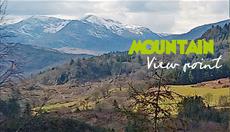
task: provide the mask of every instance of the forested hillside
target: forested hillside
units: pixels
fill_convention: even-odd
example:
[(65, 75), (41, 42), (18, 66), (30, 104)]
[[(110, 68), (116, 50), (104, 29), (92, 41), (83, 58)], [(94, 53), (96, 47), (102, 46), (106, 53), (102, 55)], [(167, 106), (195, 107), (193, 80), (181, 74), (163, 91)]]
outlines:
[[(136, 55), (129, 56), (127, 52), (112, 52), (104, 55), (93, 57), (85, 59), (73, 59), (68, 63), (62, 66), (50, 68), (50, 69), (46, 71), (40, 72), (41, 73), (33, 78), (43, 84), (49, 84), (47, 85), (56, 84), (62, 84), (73, 81), (76, 82), (84, 82), (88, 81), (97, 80), (110, 76), (114, 77), (122, 74), (128, 77), (132, 77), (137, 79), (140, 78), (148, 72), (146, 64), (146, 56)], [(230, 70), (229, 53), (229, 45), (230, 41), (229, 26), (230, 24), (225, 24), (223, 28), (219, 26), (214, 26), (202, 35), (201, 39), (215, 39), (215, 54), (213, 55), (210, 54), (206, 55), (191, 55), (187, 56), (175, 55), (165, 56), (166, 60), (176, 62), (183, 64), (187, 62), (201, 61), (202, 58), (206, 58), (208, 60), (215, 58), (221, 55), (223, 59), (220, 62), (222, 66), (220, 69), (215, 69), (211, 70), (207, 69), (197, 69), (191, 70), (184, 72), (179, 68), (172, 70), (167, 70), (167, 77), (171, 78), (169, 84), (187, 84), (196, 83), (204, 81), (217, 79), (230, 76), (230, 72), (225, 72)], [(159, 59), (163, 59), (159, 56), (155, 56)]]

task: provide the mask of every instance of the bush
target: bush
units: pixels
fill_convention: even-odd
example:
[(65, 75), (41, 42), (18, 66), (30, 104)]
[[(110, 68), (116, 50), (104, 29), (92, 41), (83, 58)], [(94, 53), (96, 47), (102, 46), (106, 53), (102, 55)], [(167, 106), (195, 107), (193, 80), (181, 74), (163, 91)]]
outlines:
[(226, 106), (230, 105), (229, 98), (228, 96), (220, 96), (219, 99), (219, 103), (218, 101), (219, 106)]
[[(85, 123), (72, 119), (66, 119), (58, 118), (48, 117), (40, 116), (42, 117), (37, 117), (30, 121), (29, 123), (25, 124), (26, 120), (23, 123), (23, 119), (13, 120), (6, 122), (3, 123), (5, 124), (0, 126), (0, 131), (3, 132), (15, 132), (19, 127), (23, 127), (20, 130), (20, 132), (62, 132), (110, 132), (110, 131), (103, 128), (95, 127), (89, 125)], [(24, 126), (24, 127), (21, 126), (25, 125)]]
[(64, 83), (68, 82), (69, 78), (68, 80), (68, 74), (64, 73), (59, 76), (61, 77), (58, 77), (57, 81), (57, 85), (66, 84)]
[(10, 98), (10, 99), (6, 101), (0, 100), (0, 112), (5, 116), (8, 118), (14, 118), (18, 117), (18, 116), (20, 112), (20, 106), (16, 99), (14, 98)]
[(205, 105), (205, 104), (202, 97), (198, 96), (194, 96), (190, 97), (186, 97), (179, 103), (178, 116), (180, 118), (186, 118), (190, 119), (194, 121), (212, 121), (214, 122), (227, 124), (230, 118), (229, 115), (229, 111), (224, 109), (216, 109)]

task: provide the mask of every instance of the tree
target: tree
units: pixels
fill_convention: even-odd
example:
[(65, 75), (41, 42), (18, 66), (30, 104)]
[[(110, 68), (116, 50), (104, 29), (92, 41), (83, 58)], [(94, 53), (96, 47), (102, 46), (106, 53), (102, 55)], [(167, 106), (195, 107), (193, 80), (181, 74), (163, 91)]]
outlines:
[[(2, 87), (7, 84), (11, 84), (13, 83), (15, 78), (23, 79), (22, 74), (22, 73), (20, 70), (20, 66), (13, 56), (13, 52), (16, 46), (15, 47), (15, 43), (12, 43), (6, 42), (7, 37), (8, 38), (13, 37), (13, 36), (8, 34), (6, 31), (4, 26), (1, 26), (0, 29), (0, 87)], [(4, 20), (5, 16), (7, 4), (7, 1), (5, 0), (0, 0), (0, 23), (3, 24), (6, 22)]]
[(230, 104), (228, 97), (229, 96), (220, 96), (219, 99), (218, 103), (220, 107), (221, 106), (229, 106)]
[[(119, 110), (125, 113), (130, 120), (131, 117), (131, 121), (128, 123), (133, 123), (135, 130), (135, 131), (139, 131), (139, 129), (137, 130), (136, 128), (142, 128), (141, 130), (144, 131), (152, 131), (157, 132), (163, 127), (165, 127), (161, 125), (161, 123), (167, 120), (171, 117), (171, 113), (176, 110), (176, 105), (172, 105), (176, 103), (176, 99), (177, 97), (181, 97), (182, 96), (170, 90), (168, 86), (166, 84), (170, 78), (166, 77), (163, 69), (154, 69), (150, 71), (149, 71), (144, 80), (146, 80), (146, 84), (148, 84), (148, 88), (134, 86), (136, 85), (131, 81), (129, 84), (130, 93), (130, 97), (132, 101), (131, 105), (127, 108), (116, 108)], [(162, 61), (166, 63), (166, 59), (163, 55)], [(129, 129), (130, 131), (130, 126)]]
[(184, 97), (184, 98), (178, 105), (178, 116), (182, 118), (187, 118), (198, 121), (199, 120), (200, 120), (204, 110), (206, 107), (202, 97), (198, 96), (194, 96), (190, 97)]
[(74, 64), (74, 60), (72, 59), (71, 58), (69, 65), (73, 65)]
[(6, 86), (10, 86), (9, 88), (13, 89), (12, 90), (12, 96), (9, 100), (3, 101), (0, 98), (1, 103), (0, 104), (1, 109), (0, 110), (4, 115), (10, 118), (14, 118), (19, 115), (20, 109), (20, 107), (18, 103), (19, 95), (19, 91), (11, 86), (12, 85), (14, 84), (15, 79), (21, 79), (23, 78), (22, 73), (20, 70), (20, 66), (16, 59), (14, 55), (15, 43), (10, 43), (5, 40), (12, 37), (14, 37), (8, 33), (5, 29), (4, 23), (5, 25), (5, 20), (7, 4), (7, 0), (0, 0), (0, 25), (1, 23), (0, 30), (0, 88), (6, 88)]
[(184, 97), (180, 103), (178, 105), (178, 117), (182, 119), (188, 119), (192, 121), (196, 124), (199, 124), (199, 121), (212, 121), (225, 124), (226, 125), (228, 125), (229, 119), (229, 110), (227, 109), (215, 109), (215, 107), (210, 107), (210, 106), (205, 104), (204, 99), (200, 96), (192, 96), (190, 97)]

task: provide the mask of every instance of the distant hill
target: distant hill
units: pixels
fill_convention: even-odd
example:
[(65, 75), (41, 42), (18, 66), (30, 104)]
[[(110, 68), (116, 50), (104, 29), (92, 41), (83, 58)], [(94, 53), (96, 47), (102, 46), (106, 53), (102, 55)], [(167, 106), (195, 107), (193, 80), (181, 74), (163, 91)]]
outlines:
[(78, 55), (62, 53), (56, 50), (50, 49), (46, 49), (34, 46), (25, 45), (21, 44), (17, 44), (14, 48), (13, 55), (12, 55), (14, 59), (19, 62), (22, 66), (22, 71), (26, 74), (33, 73), (37, 73), (44, 70), (49, 67), (54, 66), (55, 66), (68, 62), (72, 59), (75, 59), (84, 57), (88, 57), (89, 55), (80, 54)]
[(215, 48), (216, 56), (223, 55), (224, 60), (225, 59), (228, 59), (229, 61), (230, 57), (229, 59), (230, 53), (230, 20), (229, 23), (227, 23), (221, 26), (220, 25), (214, 26), (213, 26), (204, 33), (204, 34), (199, 38), (208, 40), (210, 39), (214, 39), (215, 41)]

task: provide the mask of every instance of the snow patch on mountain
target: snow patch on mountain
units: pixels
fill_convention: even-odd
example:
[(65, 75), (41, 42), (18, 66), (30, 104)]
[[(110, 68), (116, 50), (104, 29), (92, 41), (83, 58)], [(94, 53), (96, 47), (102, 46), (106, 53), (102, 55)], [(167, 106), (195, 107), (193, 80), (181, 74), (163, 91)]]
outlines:
[(24, 25), (22, 26), (17, 30), (21, 33), (27, 35), (33, 38), (33, 35), (32, 35), (28, 32), (33, 29), (32, 28), (30, 25)]
[(106, 52), (104, 52), (96, 51), (83, 49), (77, 48), (63, 47), (61, 48), (56, 48), (54, 49), (59, 51), (59, 52), (71, 54), (81, 54), (96, 55), (100, 55), (104, 53)]
[(168, 36), (172, 34), (164, 33), (158, 33), (158, 35), (162, 38), (167, 37)]
[(69, 22), (70, 21), (63, 21), (61, 22), (48, 25), (45, 25), (44, 28), (44, 32), (49, 33), (55, 33), (59, 31), (66, 26)]

